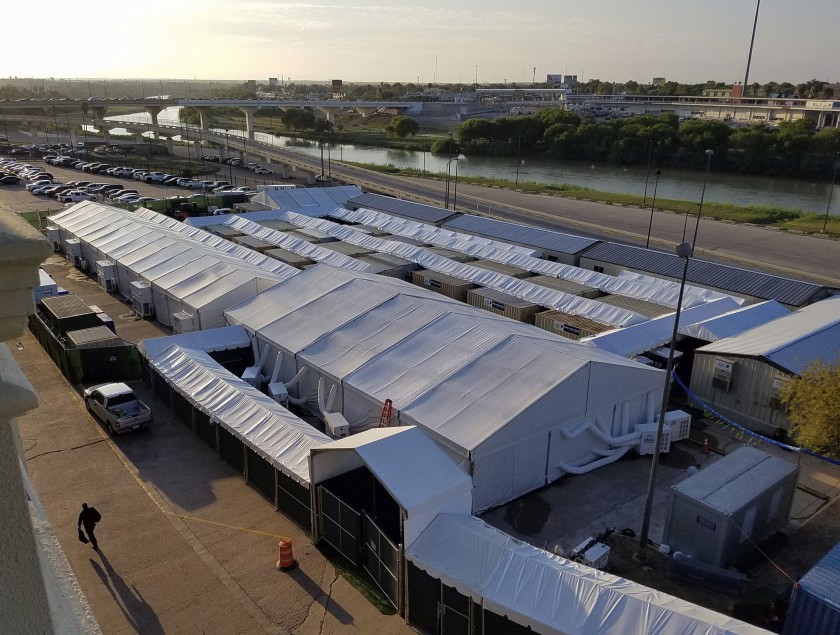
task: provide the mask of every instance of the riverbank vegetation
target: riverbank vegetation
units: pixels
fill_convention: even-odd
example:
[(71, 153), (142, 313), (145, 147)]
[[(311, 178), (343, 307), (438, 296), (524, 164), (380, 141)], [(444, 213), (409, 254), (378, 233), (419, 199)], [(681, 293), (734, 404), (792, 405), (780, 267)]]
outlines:
[[(703, 205), (703, 217), (726, 221), (776, 227), (790, 231), (797, 231), (805, 233), (821, 233), (825, 220), (824, 216), (784, 207), (759, 205), (741, 206), (725, 203), (705, 201)], [(650, 201), (638, 195), (603, 192), (571, 184), (550, 184), (520, 181), (517, 186), (512, 180), (470, 176), (458, 176), (459, 183), (498, 188), (502, 188), (537, 194), (548, 195), (602, 203), (623, 207), (650, 208)], [(391, 164), (386, 165), (346, 162), (352, 165), (373, 171), (397, 175), (424, 178), (445, 179), (445, 174), (432, 173), (410, 168), (400, 168)], [(697, 214), (696, 202), (656, 198), (656, 210), (682, 214)], [(827, 234), (840, 235), (840, 217), (829, 217), (825, 230)]]

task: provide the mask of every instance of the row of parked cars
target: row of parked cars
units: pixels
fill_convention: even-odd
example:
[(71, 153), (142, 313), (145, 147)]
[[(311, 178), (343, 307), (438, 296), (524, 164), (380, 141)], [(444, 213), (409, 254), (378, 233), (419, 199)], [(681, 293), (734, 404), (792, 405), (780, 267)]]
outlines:
[(233, 166), (234, 167), (243, 167), (257, 174), (273, 174), (272, 170), (255, 162), (250, 162), (244, 163), (241, 159), (234, 157), (223, 159), (218, 155), (212, 154), (202, 155), (202, 160), (210, 162), (215, 162)]

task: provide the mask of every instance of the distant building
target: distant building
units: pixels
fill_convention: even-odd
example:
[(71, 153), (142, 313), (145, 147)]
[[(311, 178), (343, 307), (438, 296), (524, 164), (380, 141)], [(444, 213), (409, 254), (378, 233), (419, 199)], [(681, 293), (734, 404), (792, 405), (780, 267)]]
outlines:
[(271, 87), (276, 87), (278, 84), (278, 78), (274, 77), (269, 77), (268, 80), (268, 85)]
[(547, 74), (546, 79), (546, 84), (551, 85), (555, 85), (563, 83), (563, 74)]
[(345, 97), (343, 90), (343, 81), (340, 79), (332, 79), (331, 82), (331, 94), (332, 98), (337, 99)]
[(245, 83), (245, 87), (248, 89), (252, 90), (256, 90), (256, 80), (247, 80)]
[(576, 85), (578, 81), (577, 75), (559, 74), (548, 74), (546, 77), (546, 84), (550, 86), (568, 87), (572, 87)]
[(666, 82), (666, 78), (662, 77), (654, 77), (651, 82), (652, 86), (658, 87), (663, 86)]
[[(721, 98), (725, 98), (734, 96), (733, 91), (734, 87), (727, 87), (723, 88), (707, 88), (703, 89), (702, 94), (703, 97)], [(738, 85), (739, 90), (741, 85)]]

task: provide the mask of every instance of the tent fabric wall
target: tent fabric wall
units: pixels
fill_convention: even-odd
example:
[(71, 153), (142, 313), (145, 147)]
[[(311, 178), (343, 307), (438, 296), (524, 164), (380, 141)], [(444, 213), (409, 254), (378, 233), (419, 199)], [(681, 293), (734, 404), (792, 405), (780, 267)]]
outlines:
[[(662, 372), (445, 298), (408, 283), (318, 265), (225, 313), (229, 323), (243, 325), (254, 337), (261, 352), (268, 346), (268, 361), (282, 351), (284, 381), (303, 367), (308, 370), (297, 393), (318, 413), (318, 388), (324, 401), (335, 390), (331, 411), (342, 413), (355, 433), (377, 426), (384, 399), (393, 400), (393, 425), (419, 425), (463, 469), (474, 469), (478, 476), (474, 510), (501, 504), (559, 476), (565, 463), (579, 466), (592, 461), (598, 451), (612, 450), (604, 438), (632, 433), (634, 423), (650, 422), (652, 395), (661, 392)], [(619, 425), (600, 414), (606, 410), (624, 413)], [(271, 373), (270, 360), (262, 372)], [(546, 469), (546, 452), (552, 452)], [(308, 316), (294, 321), (293, 315)]]
[(166, 380), (180, 396), (219, 423), (225, 433), (220, 440), (221, 451), (228, 461), (236, 459), (237, 447), (243, 442), (278, 469), (300, 483), (309, 484), (309, 449), (329, 441), (328, 437), (302, 421), (265, 395), (224, 369), (204, 352), (188, 349), (174, 345), (148, 361)]
[[(569, 561), (517, 540), (472, 516), (441, 513), (418, 539), (406, 549), (406, 557), (411, 564), (478, 603), (485, 610), (507, 618), (538, 633), (554, 635), (577, 635), (583, 633), (599, 633), (605, 635), (624, 635), (628, 633), (655, 633), (659, 635), (760, 635), (767, 631), (624, 579)], [(413, 590), (409, 588), (409, 613)]]

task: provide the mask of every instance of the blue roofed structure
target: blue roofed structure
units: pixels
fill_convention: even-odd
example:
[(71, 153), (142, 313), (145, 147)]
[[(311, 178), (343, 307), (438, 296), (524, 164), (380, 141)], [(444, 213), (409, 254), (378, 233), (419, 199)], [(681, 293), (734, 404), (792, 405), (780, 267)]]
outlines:
[(365, 208), (388, 213), (393, 215), (439, 226), (446, 220), (457, 213), (451, 210), (382, 195), (370, 193), (366, 193), (348, 200), (345, 206), (349, 209), (353, 210)]

